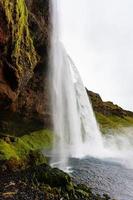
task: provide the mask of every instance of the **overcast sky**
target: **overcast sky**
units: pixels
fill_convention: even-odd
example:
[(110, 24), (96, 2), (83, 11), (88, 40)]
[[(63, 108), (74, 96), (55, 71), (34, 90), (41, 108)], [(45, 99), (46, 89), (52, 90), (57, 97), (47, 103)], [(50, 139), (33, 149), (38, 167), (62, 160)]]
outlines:
[(77, 66), (82, 78), (85, 85), (88, 89), (99, 93), (104, 100), (109, 100), (127, 109), (133, 110), (133, 41), (133, 0), (60, 0), (61, 17), (62, 40), (68, 52)]

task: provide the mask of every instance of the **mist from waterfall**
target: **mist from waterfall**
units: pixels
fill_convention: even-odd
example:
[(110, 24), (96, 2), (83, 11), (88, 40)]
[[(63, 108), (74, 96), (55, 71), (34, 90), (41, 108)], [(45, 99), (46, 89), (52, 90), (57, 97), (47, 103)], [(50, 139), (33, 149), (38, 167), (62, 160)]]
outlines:
[(52, 31), (51, 38), (51, 45), (49, 58), (50, 70), (49, 74), (50, 84), (51, 104), (53, 117), (54, 139), (51, 162), (51, 165), (58, 167), (65, 170), (69, 164), (68, 161), (70, 157), (74, 157), (81, 158), (85, 156), (90, 156), (97, 157), (103, 159), (108, 159), (117, 161), (129, 166), (129, 160), (131, 165), (133, 168), (133, 164), (130, 159), (133, 155), (133, 141), (133, 128), (126, 129), (120, 130), (120, 133), (111, 133), (106, 136), (102, 136), (98, 125), (96, 121), (94, 113), (90, 102), (78, 71), (76, 67), (70, 57), (67, 53), (61, 41), (60, 13), (58, 2), (58, 0), (51, 0)]

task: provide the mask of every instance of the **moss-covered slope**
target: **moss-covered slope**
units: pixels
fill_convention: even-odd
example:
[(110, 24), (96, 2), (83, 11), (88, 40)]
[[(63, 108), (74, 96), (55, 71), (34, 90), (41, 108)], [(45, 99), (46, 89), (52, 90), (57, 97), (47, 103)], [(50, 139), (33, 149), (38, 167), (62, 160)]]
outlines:
[(21, 160), (26, 159), (30, 152), (32, 151), (33, 153), (37, 151), (41, 151), (44, 149), (51, 148), (53, 139), (53, 133), (49, 130), (41, 130), (32, 133), (28, 135), (24, 135), (24, 136), (18, 138), (18, 137), (5, 136), (1, 137), (0, 142), (0, 160), (5, 160), (14, 159)]
[(93, 92), (87, 90), (88, 95), (92, 103), (93, 108), (95, 112), (96, 117), (99, 124), (102, 132), (104, 133), (108, 133), (108, 130), (113, 129), (120, 129), (124, 127), (133, 127), (133, 112), (129, 111), (123, 109), (117, 105), (116, 105), (111, 102), (103, 102), (99, 94), (97, 94)]

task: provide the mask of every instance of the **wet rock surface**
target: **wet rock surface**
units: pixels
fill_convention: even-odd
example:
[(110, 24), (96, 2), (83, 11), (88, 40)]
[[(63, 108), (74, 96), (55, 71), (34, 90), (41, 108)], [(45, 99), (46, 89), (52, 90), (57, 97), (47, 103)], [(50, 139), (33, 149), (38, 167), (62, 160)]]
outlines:
[(9, 199), (12, 200), (22, 200), (20, 199), (27, 200), (74, 200), (108, 200), (110, 199), (108, 195), (103, 195), (105, 196), (101, 197), (98, 195), (93, 194), (90, 188), (82, 184), (75, 184), (70, 176), (64, 172), (58, 169), (54, 168), (52, 168), (46, 164), (43, 164), (43, 165), (31, 167), (28, 169), (21, 171), (7, 171), (7, 170), (1, 173), (0, 174), (0, 199), (3, 200)]
[(0, 133), (5, 133), (15, 135), (25, 134), (34, 130), (37, 130), (43, 127), (51, 127), (51, 119), (49, 105), (48, 82), (48, 78), (47, 74), (48, 66), (47, 62), (48, 58), (49, 38), (50, 37), (49, 30), (49, 0), (29, 0), (31, 1), (24, 0), (20, 1), (11, 0), (10, 4), (8, 0), (2, 0), (0, 3)]

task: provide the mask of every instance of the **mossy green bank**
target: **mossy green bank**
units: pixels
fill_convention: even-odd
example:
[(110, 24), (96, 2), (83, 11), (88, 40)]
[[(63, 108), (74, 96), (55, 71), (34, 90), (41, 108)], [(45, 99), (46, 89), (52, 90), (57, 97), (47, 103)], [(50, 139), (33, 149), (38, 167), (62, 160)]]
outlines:
[(115, 116), (117, 115), (112, 115), (108, 116), (104, 115), (101, 113), (96, 112), (96, 117), (99, 124), (100, 128), (103, 134), (104, 132), (105, 134), (109, 132), (108, 131), (112, 129), (115, 130), (121, 129), (129, 127), (133, 127), (133, 117), (127, 116), (121, 117)]
[(31, 151), (34, 152), (38, 151), (42, 151), (43, 149), (47, 149), (51, 148), (53, 139), (53, 135), (52, 131), (48, 130), (41, 130), (32, 133), (28, 135), (24, 135), (24, 136), (18, 138), (16, 137), (13, 138), (14, 141), (12, 142), (10, 141), (10, 137), (9, 139), (7, 135), (4, 139), (0, 139), (0, 160), (8, 160), (14, 158), (19, 160), (22, 159), (26, 158)]

